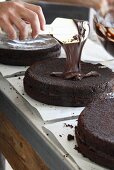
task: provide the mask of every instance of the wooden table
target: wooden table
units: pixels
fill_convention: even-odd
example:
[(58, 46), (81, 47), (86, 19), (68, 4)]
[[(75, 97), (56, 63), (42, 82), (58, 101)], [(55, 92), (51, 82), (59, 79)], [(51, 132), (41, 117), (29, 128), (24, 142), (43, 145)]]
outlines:
[(0, 149), (3, 154), (9, 162), (11, 166), (12, 166), (14, 170), (46, 170), (50, 169), (54, 170), (58, 170), (58, 168), (61, 170), (78, 170), (75, 163), (68, 158), (64, 158), (64, 152), (48, 138), (46, 134), (43, 133), (42, 126), (44, 124), (43, 120), (39, 117), (35, 109), (29, 105), (29, 103), (21, 96), (18, 93), (9, 83), (9, 82), (0, 75)]

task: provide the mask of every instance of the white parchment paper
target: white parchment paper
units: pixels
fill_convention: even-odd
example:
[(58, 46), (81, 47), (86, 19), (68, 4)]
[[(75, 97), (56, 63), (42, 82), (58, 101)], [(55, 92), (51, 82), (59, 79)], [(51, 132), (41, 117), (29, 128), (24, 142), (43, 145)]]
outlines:
[[(73, 158), (73, 159), (79, 167), (83, 170), (109, 170), (105, 168), (100, 166), (95, 163), (91, 161), (87, 158), (83, 157), (83, 155), (78, 152), (75, 148), (75, 145), (77, 145), (76, 140), (77, 139), (71, 140), (73, 141), (68, 141), (67, 138), (68, 134), (70, 134), (74, 136), (75, 138), (75, 133), (74, 129), (77, 124), (77, 120), (75, 119), (73, 120), (63, 121), (51, 124), (45, 125), (43, 128), (43, 129), (48, 136), (53, 140), (53, 137), (56, 138), (56, 139), (60, 144), (66, 151), (69, 155), (67, 155)], [(74, 127), (72, 128), (69, 126), (67, 128), (67, 125), (71, 125)]]
[(37, 101), (33, 99), (26, 94), (24, 90), (23, 83), (23, 77), (12, 77), (14, 78), (9, 78), (7, 79), (20, 94), (35, 108), (39, 111), (41, 116), (44, 121), (54, 120), (64, 118), (68, 118), (74, 116), (72, 117), (79, 115), (84, 108), (85, 107), (67, 107), (53, 106), (44, 104)]

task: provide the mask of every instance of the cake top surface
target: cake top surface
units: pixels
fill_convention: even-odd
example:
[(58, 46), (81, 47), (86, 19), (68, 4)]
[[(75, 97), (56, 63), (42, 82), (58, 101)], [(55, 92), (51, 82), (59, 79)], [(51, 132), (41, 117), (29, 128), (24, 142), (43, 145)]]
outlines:
[(81, 120), (82, 123), (85, 130), (89, 132), (89, 134), (93, 135), (95, 137), (107, 142), (114, 143), (114, 93), (112, 92), (104, 95), (99, 99), (92, 103), (84, 110), (80, 116)]
[(51, 76), (51, 73), (54, 72), (62, 72), (64, 71), (66, 59), (60, 58), (62, 59), (53, 59), (46, 61), (45, 61), (41, 63), (36, 63), (29, 68), (28, 71), (29, 75), (35, 80), (37, 81), (37, 80), (47, 84), (54, 85), (62, 86), (63, 88), (67, 87), (76, 89), (77, 87), (80, 88), (86, 88), (90, 87), (90, 91), (92, 90), (91, 88), (93, 88), (93, 90), (104, 83), (110, 81), (113, 77), (114, 76), (111, 70), (110, 69), (101, 67), (101, 65), (100, 64), (94, 65), (89, 63), (85, 63), (81, 62), (82, 72), (86, 73), (92, 70), (97, 71), (102, 75), (100, 76), (94, 77), (90, 77), (82, 79), (81, 81), (79, 80), (67, 80), (59, 77), (55, 77)]

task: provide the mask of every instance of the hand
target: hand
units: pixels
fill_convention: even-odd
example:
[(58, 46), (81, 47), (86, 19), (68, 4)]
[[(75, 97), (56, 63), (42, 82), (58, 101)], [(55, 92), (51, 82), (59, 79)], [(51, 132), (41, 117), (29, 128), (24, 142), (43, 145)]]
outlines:
[(113, 4), (114, 4), (114, 0), (107, 0), (110, 5)]
[(28, 22), (31, 26), (32, 30), (31, 36), (34, 38), (36, 38), (38, 35), (40, 31), (40, 30), (44, 30), (45, 24), (45, 19), (42, 10), (43, 9), (39, 6), (33, 5), (28, 3), (20, 2), (16, 2), (10, 1), (8, 2), (0, 2), (0, 25), (1, 29), (5, 31), (10, 39), (12, 39), (12, 40), (17, 38), (17, 35), (15, 27), (18, 29), (19, 33), (19, 39), (21, 40), (27, 38), (28, 34), (27, 24)]

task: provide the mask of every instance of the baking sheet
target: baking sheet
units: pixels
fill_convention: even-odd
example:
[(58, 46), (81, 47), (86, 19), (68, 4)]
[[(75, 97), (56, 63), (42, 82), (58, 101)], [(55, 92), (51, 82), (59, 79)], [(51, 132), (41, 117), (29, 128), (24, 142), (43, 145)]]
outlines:
[[(72, 140), (73, 141), (68, 141), (67, 138), (68, 134), (70, 134), (74, 136), (75, 136), (74, 129), (77, 124), (77, 120), (75, 119), (71, 120), (63, 121), (51, 124), (45, 125), (43, 128), (44, 132), (49, 135), (47, 136), (52, 139), (50, 140), (56, 139), (65, 150), (68, 153), (67, 156), (70, 156), (82, 170), (109, 170), (107, 169), (102, 167), (91, 161), (87, 158), (83, 157), (83, 155), (79, 153), (75, 148), (74, 150), (75, 146), (76, 144), (77, 146), (76, 139)], [(71, 125), (69, 126), (67, 128), (67, 125)], [(70, 127), (73, 126), (73, 128)]]
[(67, 107), (53, 106), (44, 104), (37, 101), (33, 99), (26, 94), (24, 90), (23, 83), (23, 76), (19, 77), (17, 77), (9, 78), (7, 79), (20, 94), (35, 108), (39, 111), (41, 116), (44, 121), (46, 121), (62, 119), (64, 118), (64, 119), (72, 117), (78, 116), (84, 108), (85, 107)]
[(27, 71), (25, 70), (29, 67), (27, 66), (12, 66), (8, 65), (0, 64), (0, 72), (1, 72), (3, 76), (11, 75), (15, 73), (19, 73), (25, 71)]

